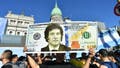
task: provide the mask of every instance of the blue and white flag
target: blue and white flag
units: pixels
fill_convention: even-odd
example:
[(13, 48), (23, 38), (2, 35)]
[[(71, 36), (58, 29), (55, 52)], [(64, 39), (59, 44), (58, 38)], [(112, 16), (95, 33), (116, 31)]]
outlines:
[(100, 32), (98, 38), (98, 43), (97, 50), (104, 48), (111, 48), (111, 47), (120, 45), (120, 36), (118, 34), (117, 30), (114, 28), (110, 28), (110, 29)]
[(0, 43), (1, 41), (1, 37), (5, 32), (6, 27), (7, 23), (7, 19), (5, 18), (0, 18)]

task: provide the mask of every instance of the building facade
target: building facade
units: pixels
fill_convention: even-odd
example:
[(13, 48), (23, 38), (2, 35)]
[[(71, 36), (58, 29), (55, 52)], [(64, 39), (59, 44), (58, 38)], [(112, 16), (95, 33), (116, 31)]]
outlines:
[(50, 23), (64, 23), (62, 16), (62, 13), (57, 4), (56, 2), (54, 9), (53, 7), (53, 9), (51, 13)]
[(34, 20), (33, 16), (26, 16), (23, 14), (19, 15), (17, 14), (13, 14), (10, 10), (7, 15), (4, 17), (7, 18), (7, 22), (8, 24), (7, 25), (5, 34), (8, 35), (14, 35), (23, 36), (27, 34), (27, 28), (29, 24), (34, 24)]
[[(82, 22), (82, 21), (73, 21), (70, 18), (66, 17), (64, 18), (62, 17), (62, 12), (58, 6), (56, 1), (55, 7), (52, 9), (52, 11), (51, 11), (51, 18), (50, 18), (50, 23), (72, 23), (72, 22)], [(103, 22), (97, 22), (97, 21), (96, 22), (97, 22), (97, 26), (98, 26), (98, 31), (106, 30), (106, 27), (105, 24)], [(92, 21), (89, 21), (92, 22)], [(85, 22), (83, 21), (83, 22)]]

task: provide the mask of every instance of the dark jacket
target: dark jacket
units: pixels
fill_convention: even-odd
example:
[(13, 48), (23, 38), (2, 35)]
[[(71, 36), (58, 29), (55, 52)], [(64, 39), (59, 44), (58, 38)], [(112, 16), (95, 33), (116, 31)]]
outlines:
[(10, 62), (8, 62), (1, 67), (2, 68), (13, 68), (12, 63)]
[[(72, 49), (62, 44), (61, 43), (58, 51), (68, 51)], [(50, 45), (47, 45), (47, 46), (41, 49), (41, 51), (50, 51), (48, 46)]]

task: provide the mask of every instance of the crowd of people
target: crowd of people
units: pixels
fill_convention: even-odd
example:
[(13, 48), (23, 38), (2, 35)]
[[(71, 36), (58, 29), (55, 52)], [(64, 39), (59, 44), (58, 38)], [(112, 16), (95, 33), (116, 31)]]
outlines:
[(101, 49), (97, 52), (93, 51), (95, 50), (91, 48), (88, 53), (84, 52), (81, 53), (81, 57), (76, 57), (77, 53), (70, 53), (69, 55), (70, 59), (65, 59), (65, 53), (60, 53), (44, 54), (43, 53), (41, 54), (34, 53), (30, 54), (26, 54), (26, 56), (22, 56), (18, 57), (17, 54), (12, 54), (14, 53), (10, 50), (5, 50), (2, 54), (0, 59), (3, 64), (4, 65), (0, 68), (57, 68), (55, 67), (60, 68), (62, 67), (67, 68), (120, 68), (120, 50), (110, 51), (109, 51), (105, 49)]

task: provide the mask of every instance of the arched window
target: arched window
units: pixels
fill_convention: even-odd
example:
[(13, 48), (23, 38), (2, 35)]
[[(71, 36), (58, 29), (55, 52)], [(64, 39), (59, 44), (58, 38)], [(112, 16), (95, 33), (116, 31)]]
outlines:
[(10, 25), (15, 25), (16, 20), (10, 20), (10, 24), (9, 22)]
[(27, 34), (25, 31), (24, 35), (26, 36)]
[(11, 31), (9, 32), (10, 36), (13, 32)]
[(17, 32), (17, 35), (20, 35), (20, 32)]
[(28, 22), (24, 22), (25, 25), (28, 25), (30, 23)]
[(18, 21), (18, 25), (22, 25), (23, 21)]

